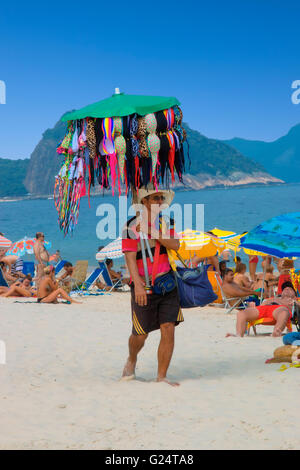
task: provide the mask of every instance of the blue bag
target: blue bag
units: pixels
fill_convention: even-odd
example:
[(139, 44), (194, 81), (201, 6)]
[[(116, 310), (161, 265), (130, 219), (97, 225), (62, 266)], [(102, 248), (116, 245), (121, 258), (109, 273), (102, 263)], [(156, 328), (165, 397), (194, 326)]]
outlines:
[(216, 300), (217, 296), (214, 292), (208, 279), (207, 272), (208, 266), (204, 266), (201, 268), (183, 268), (177, 267), (175, 274), (175, 279), (177, 283), (180, 305), (183, 308), (191, 308), (199, 306), (202, 307)]
[(176, 281), (174, 275), (172, 271), (169, 272), (156, 278), (153, 287), (153, 293), (160, 295), (165, 295), (170, 292), (174, 290), (176, 287)]

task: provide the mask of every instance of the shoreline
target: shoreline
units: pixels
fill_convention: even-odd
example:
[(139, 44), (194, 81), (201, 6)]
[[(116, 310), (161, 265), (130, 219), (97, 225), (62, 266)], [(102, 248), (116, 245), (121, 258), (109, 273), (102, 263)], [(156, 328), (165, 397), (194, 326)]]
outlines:
[[(271, 182), (269, 183), (250, 183), (246, 184), (226, 185), (222, 185), (208, 186), (201, 188), (195, 188), (180, 186), (178, 187), (174, 186), (174, 190), (177, 192), (193, 192), (202, 191), (229, 190), (235, 190), (251, 188), (256, 187), (262, 187), (287, 186), (300, 185), (300, 182), (287, 183), (285, 182)], [(39, 199), (44, 200), (46, 199), (53, 200), (53, 195), (50, 194), (46, 195), (39, 195), (17, 196), (0, 197), (0, 203), (9, 202), (14, 202), (30, 200), (37, 200)], [(111, 191), (102, 193), (98, 192), (91, 192), (91, 198), (96, 197), (108, 197), (112, 195)], [(169, 188), (173, 190), (173, 187)]]

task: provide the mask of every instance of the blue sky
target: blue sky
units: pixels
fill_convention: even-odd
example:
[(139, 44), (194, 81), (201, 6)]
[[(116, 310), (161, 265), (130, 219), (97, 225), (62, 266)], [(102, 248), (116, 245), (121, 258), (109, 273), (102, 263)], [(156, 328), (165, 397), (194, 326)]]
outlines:
[(265, 0), (221, 1), (157, 1), (145, 2), (133, 0), (129, 2), (69, 1), (54, 2), (9, 2), (0, 7), (0, 79), (5, 81), (7, 89), (6, 104), (0, 106), (0, 157), (17, 158), (29, 157), (45, 129), (53, 126), (65, 111), (80, 107), (111, 95), (117, 86), (126, 93), (175, 96), (181, 101), (185, 121), (208, 137), (225, 139), (237, 136), (251, 139), (274, 140), (287, 132), (290, 127), (300, 122), (300, 106), (291, 103), (291, 83), (300, 77), (299, 54), (299, 21), (300, 6), (294, 1)]

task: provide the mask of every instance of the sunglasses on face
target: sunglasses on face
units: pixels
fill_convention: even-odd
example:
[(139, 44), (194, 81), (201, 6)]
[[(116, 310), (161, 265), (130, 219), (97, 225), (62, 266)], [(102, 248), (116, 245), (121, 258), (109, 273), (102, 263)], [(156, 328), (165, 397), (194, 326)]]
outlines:
[(155, 196), (151, 196), (150, 200), (153, 201), (157, 202), (161, 201), (165, 201), (165, 199), (166, 199), (164, 195), (153, 195)]

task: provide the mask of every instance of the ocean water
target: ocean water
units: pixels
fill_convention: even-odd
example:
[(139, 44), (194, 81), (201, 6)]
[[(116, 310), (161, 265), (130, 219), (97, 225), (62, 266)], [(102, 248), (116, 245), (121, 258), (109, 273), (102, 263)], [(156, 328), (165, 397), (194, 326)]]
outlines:
[[(57, 214), (53, 199), (39, 199), (4, 202), (0, 202), (0, 230), (10, 240), (15, 241), (25, 236), (33, 237), (37, 231), (44, 231), (47, 240), (51, 241), (52, 245), (50, 252), (54, 253), (56, 249), (60, 250), (63, 258), (74, 262), (78, 259), (88, 259), (91, 266), (96, 265), (95, 256), (98, 246), (107, 244), (110, 240), (97, 238), (96, 228), (102, 218), (95, 213), (101, 204), (112, 204), (116, 209), (116, 236), (119, 236), (118, 230), (119, 220), (118, 198), (110, 196), (95, 196), (91, 198), (91, 205), (89, 209), (87, 197), (82, 199), (78, 224), (73, 234), (65, 237), (60, 231), (57, 220)], [(215, 227), (240, 233), (251, 229), (268, 218), (287, 212), (300, 211), (300, 184), (286, 184), (288, 185), (251, 187), (228, 189), (217, 189), (183, 192), (177, 192), (173, 202), (181, 205), (186, 204), (204, 204), (204, 229), (209, 230)], [(188, 223), (195, 228), (195, 213), (193, 218), (188, 216)], [(121, 208), (121, 217), (126, 218), (125, 209)]]

